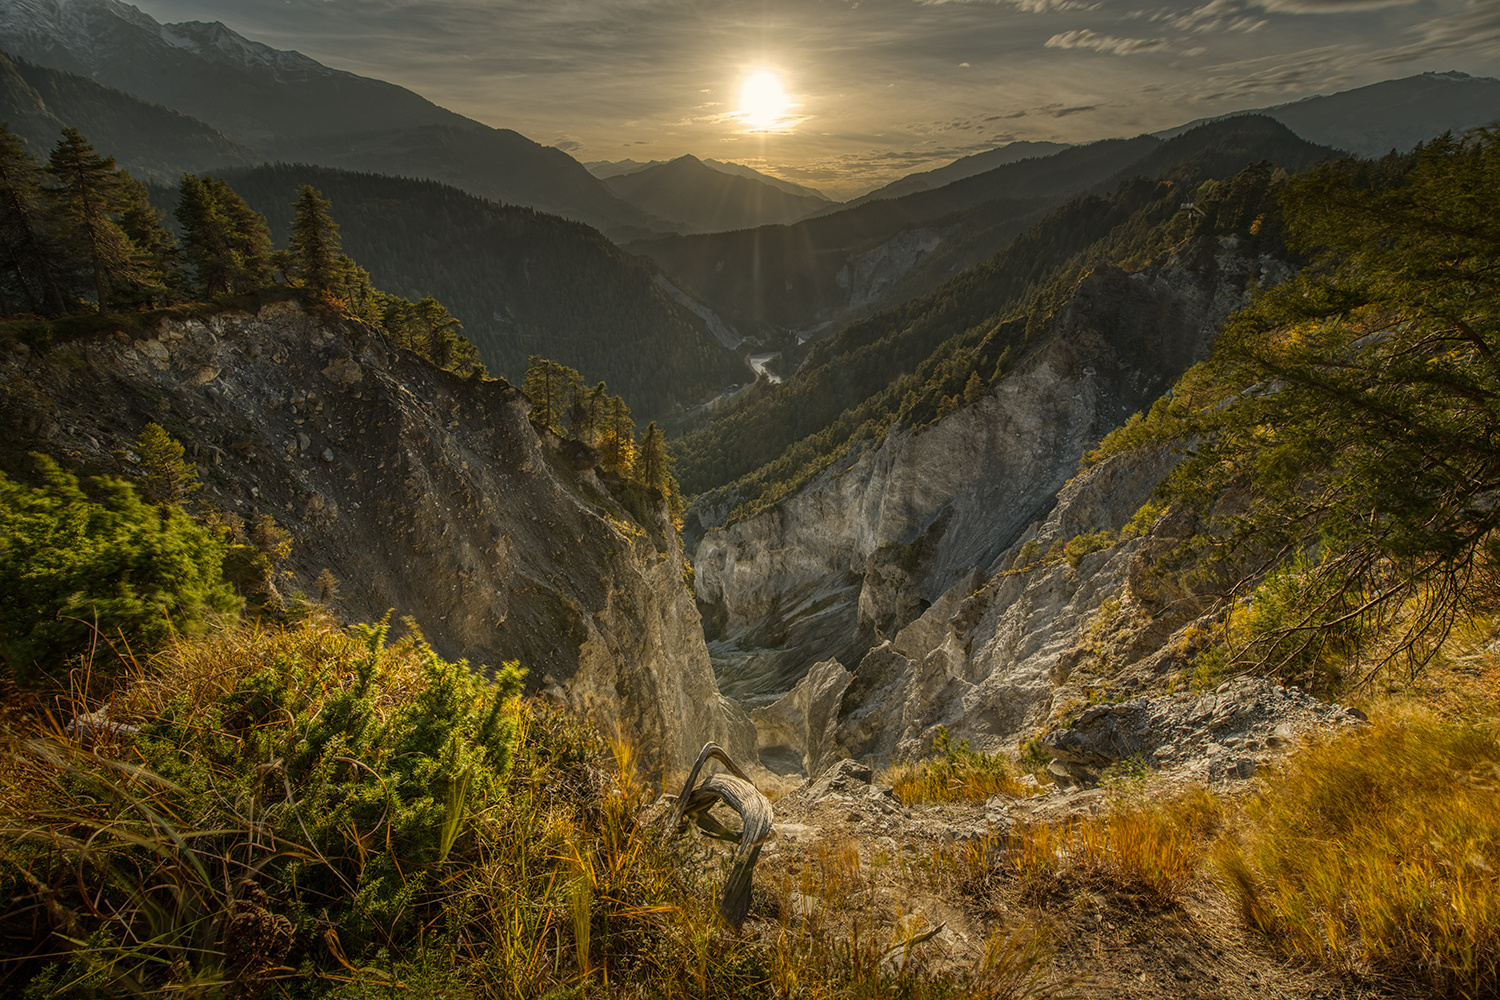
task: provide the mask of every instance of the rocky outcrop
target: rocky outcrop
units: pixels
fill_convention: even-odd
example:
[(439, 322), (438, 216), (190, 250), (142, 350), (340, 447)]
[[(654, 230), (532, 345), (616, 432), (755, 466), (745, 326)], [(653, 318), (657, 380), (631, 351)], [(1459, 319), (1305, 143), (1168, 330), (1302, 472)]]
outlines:
[(131, 443), (147, 421), (159, 422), (184, 444), (200, 464), (203, 502), (242, 520), (269, 514), (295, 540), (280, 590), (317, 592), (313, 582), (325, 568), (338, 580), (337, 610), (355, 621), (407, 615), (442, 655), (492, 665), (515, 658), (527, 669), (529, 687), (592, 715), (606, 729), (630, 737), (654, 771), (686, 768), (709, 739), (741, 757), (753, 758), (754, 732), (746, 716), (717, 692), (694, 601), (683, 585), (682, 553), (662, 514), (637, 522), (590, 467), (537, 438), (524, 395), (503, 380), (461, 380), (389, 345), (372, 329), (281, 302), (250, 312), (232, 312), (62, 343), (41, 354), (19, 346), (0, 355), (0, 403), (5, 411), (4, 451), (12, 468), (24, 450), (47, 451), (82, 471), (129, 472)]
[(1167, 771), (1204, 784), (1229, 779), (1253, 777), (1259, 765), (1309, 734), (1365, 722), (1365, 716), (1357, 710), (1321, 702), (1295, 687), (1282, 687), (1264, 678), (1240, 677), (1201, 695), (1183, 693), (1154, 698), (1139, 698), (1120, 704), (1098, 705), (1087, 709), (1070, 727), (1049, 733), (1040, 744), (1054, 759), (1048, 770), (1060, 785), (1093, 784), (1100, 772), (1122, 764)]
[[(1067, 483), (1048, 518), (1028, 528), (1009, 551), (953, 587), (915, 621), (861, 658), (840, 710), (836, 739), (848, 754), (885, 762), (926, 752), (937, 725), (985, 750), (1013, 749), (1017, 738), (1045, 724), (1052, 716), (1100, 694), (1096, 687), (1124, 684), (1133, 675), (1154, 681), (1175, 666), (1173, 637), (1208, 609), (1207, 603), (1179, 593), (1164, 601), (1148, 572), (1152, 556), (1170, 546), (1173, 533), (1181, 528), (1168, 518), (1142, 536), (1119, 541), (1118, 536), (1174, 462), (1168, 451), (1158, 449), (1116, 456)], [(1114, 545), (1070, 559), (1058, 553), (1068, 539), (1092, 532), (1113, 532)]]
[(839, 752), (834, 740), (834, 731), (843, 694), (853, 678), (852, 674), (834, 659), (815, 665), (787, 695), (770, 705), (755, 709), (750, 714), (757, 731), (759, 755), (762, 765), (779, 774), (816, 775)]
[[(1159, 396), (1188, 366), (1205, 356), (1219, 323), (1257, 286), (1284, 278), (1286, 269), (1274, 260), (1245, 254), (1227, 238), (1197, 240), (1148, 269), (1129, 274), (1103, 263), (1086, 277), (1017, 366), (976, 402), (923, 429), (896, 429), (879, 445), (849, 455), (800, 492), (759, 515), (706, 531), (693, 551), (697, 589), (721, 683), (738, 697), (767, 700), (787, 691), (814, 663), (830, 658), (861, 666), (844, 704), (867, 703), (887, 716), (859, 719), (855, 747), (895, 749), (886, 736), (897, 709), (870, 685), (905, 671), (927, 698), (957, 673), (922, 665), (932, 646), (917, 659), (901, 654), (898, 635), (978, 570), (987, 577), (1008, 565), (1005, 556), (1046, 518), (1086, 447)], [(1077, 620), (1097, 609), (1096, 587), (1067, 577), (1076, 567), (1053, 565), (1045, 581), (1010, 581), (965, 612), (976, 621), (1021, 601), (1036, 608), (1036, 622), (1059, 611), (1053, 640), (1035, 639), (1037, 625), (1012, 631), (1014, 648), (995, 651), (994, 657), (1033, 656), (1041, 646), (1066, 645)], [(991, 732), (1009, 732), (1027, 711), (998, 688), (988, 696)], [(1125, 491), (1142, 501), (1167, 467), (1164, 457), (1152, 470), (1133, 470), (1145, 487)], [(993, 673), (990, 659), (976, 665), (966, 651), (966, 684)], [(1072, 515), (1082, 523), (1100, 519), (1075, 504)], [(1121, 559), (1120, 575), (1135, 549), (1102, 558)], [(1051, 682), (1027, 681), (1022, 687), (1039, 692)]]

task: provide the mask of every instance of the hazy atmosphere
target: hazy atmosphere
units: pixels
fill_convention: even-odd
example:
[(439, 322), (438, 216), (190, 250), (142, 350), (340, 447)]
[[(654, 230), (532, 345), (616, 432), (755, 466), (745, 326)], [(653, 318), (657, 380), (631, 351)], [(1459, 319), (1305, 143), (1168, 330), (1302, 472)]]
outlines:
[(1500, 7), (1486, 0), (1180, 0), (1155, 4), (1133, 0), (770, 0), (732, 5), (691, 0), (436, 0), (409, 4), (370, 0), (237, 0), (230, 2), (143, 0), (140, 7), (161, 21), (220, 20), (247, 37), (301, 52), (334, 67), (399, 83), (455, 111), (563, 148), (581, 160), (670, 158), (686, 152), (750, 164), (843, 198), (902, 175), (1014, 139), (1080, 141), (1165, 128), (1207, 115), (1276, 104), (1425, 71), (1458, 70), (1487, 77), (1500, 73)]

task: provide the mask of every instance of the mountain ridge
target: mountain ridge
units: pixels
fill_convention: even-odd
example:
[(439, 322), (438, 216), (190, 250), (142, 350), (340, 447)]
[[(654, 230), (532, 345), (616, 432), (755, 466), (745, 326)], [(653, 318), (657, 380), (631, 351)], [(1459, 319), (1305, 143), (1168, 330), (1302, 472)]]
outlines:
[(38, 64), (90, 77), (106, 85), (197, 118), (269, 160), (297, 161), (441, 180), (487, 198), (539, 208), (620, 233), (638, 234), (664, 228), (617, 198), (570, 156), (508, 129), (496, 129), (449, 111), (402, 87), (322, 65), (299, 53), (277, 50), (241, 36), (219, 22), (186, 22), (164, 25), (133, 6), (114, 0), (0, 0), (0, 48), (18, 49)]
[(828, 204), (825, 199), (790, 194), (759, 179), (714, 169), (689, 153), (671, 160), (607, 178), (604, 183), (616, 196), (651, 215), (677, 224), (684, 232), (722, 232), (795, 221)]

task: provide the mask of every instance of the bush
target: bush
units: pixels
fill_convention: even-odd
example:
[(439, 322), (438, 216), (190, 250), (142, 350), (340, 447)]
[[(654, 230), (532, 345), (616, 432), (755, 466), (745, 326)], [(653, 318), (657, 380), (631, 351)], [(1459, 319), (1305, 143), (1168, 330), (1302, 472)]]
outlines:
[[(504, 798), (520, 674), (508, 665), (491, 681), (439, 658), (417, 638), (386, 647), (386, 625), (341, 634), (317, 622), (296, 631), (229, 630), (207, 641), (179, 642), (111, 708), (118, 716), (141, 720), (124, 763), (61, 739), (31, 738), (3, 761), (3, 783), (13, 790), (0, 800), (0, 890), (48, 901), (44, 916), (4, 919), (7, 940), (37, 939), (19, 951), (58, 953), (62, 979), (95, 978), (101, 996), (169, 989), (210, 996), (215, 986), (234, 983), (230, 996), (261, 996), (277, 978), (313, 978), (324, 960), (340, 968), (376, 961), (381, 951), (408, 955), (445, 930), (445, 908), (457, 889), (444, 881), (474, 864), (487, 814)], [(373, 968), (359, 978), (388, 982)]]
[(0, 650), (19, 681), (33, 681), (62, 672), (68, 659), (88, 651), (95, 628), (102, 639), (137, 651), (159, 647), (174, 632), (196, 634), (212, 615), (235, 613), (240, 602), (223, 578), (224, 545), (213, 533), (192, 521), (177, 507), (156, 508), (144, 502), (127, 482), (100, 476), (93, 480), (101, 502), (89, 501), (76, 478), (62, 471), (52, 459), (36, 455), (43, 485), (34, 488), (0, 476), (0, 578), (7, 582), (0, 600)]

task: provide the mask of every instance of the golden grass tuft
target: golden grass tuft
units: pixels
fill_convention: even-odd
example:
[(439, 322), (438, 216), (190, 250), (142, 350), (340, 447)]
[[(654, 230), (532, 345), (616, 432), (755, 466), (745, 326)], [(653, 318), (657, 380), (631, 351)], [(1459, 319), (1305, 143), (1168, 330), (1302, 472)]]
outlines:
[(1249, 804), (1235, 830), (1218, 844), (1215, 856), (1222, 884), (1238, 902), (1245, 921), (1293, 954), (1338, 968), (1363, 968), (1394, 977), (1420, 980), (1443, 995), (1470, 998), (1494, 996), (1500, 989), (1500, 731), (1493, 725), (1444, 720), (1423, 711), (1393, 709), (1366, 728), (1314, 745), (1288, 760), (1267, 779), (1263, 794)]
[(1009, 839), (1008, 856), (1012, 869), (1032, 891), (1044, 891), (1060, 878), (1081, 879), (1124, 891), (1149, 893), (1163, 902), (1176, 902), (1194, 878), (1205, 852), (1207, 838), (1222, 820), (1222, 806), (1217, 798), (1203, 789), (1194, 789), (1173, 798), (1154, 803), (1119, 801), (1105, 815), (1075, 818), (1058, 824), (1036, 824), (1023, 827)]
[(1020, 783), (1018, 766), (1003, 754), (987, 754), (971, 750), (966, 739), (953, 745), (944, 728), (940, 727), (933, 745), (934, 755), (915, 762), (898, 765), (886, 773), (885, 781), (892, 785), (894, 794), (906, 805), (954, 802), (983, 802), (995, 795), (1022, 797), (1028, 794), (1028, 789)]

